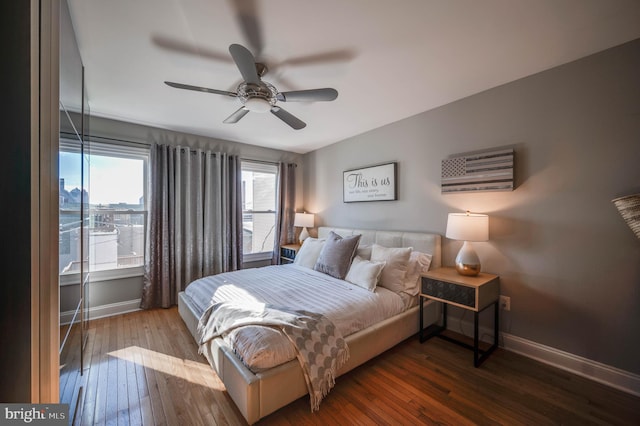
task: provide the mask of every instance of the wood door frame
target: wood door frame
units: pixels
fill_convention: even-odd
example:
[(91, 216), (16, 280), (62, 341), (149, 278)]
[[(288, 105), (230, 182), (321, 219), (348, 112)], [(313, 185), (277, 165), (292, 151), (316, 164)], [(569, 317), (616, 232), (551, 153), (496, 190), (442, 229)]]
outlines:
[(31, 403), (59, 403), (59, 296), (58, 273), (58, 182), (59, 110), (59, 0), (30, 0), (31, 14), (31, 171), (31, 385)]

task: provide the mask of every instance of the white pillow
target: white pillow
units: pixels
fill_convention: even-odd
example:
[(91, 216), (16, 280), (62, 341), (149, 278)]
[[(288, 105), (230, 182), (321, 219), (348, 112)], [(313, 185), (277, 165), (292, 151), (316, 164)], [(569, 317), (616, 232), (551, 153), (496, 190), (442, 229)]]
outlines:
[(428, 271), (433, 255), (412, 250), (408, 263), (406, 275), (404, 283), (404, 292), (412, 296), (418, 295), (421, 283), (421, 275)]
[(349, 270), (345, 278), (345, 280), (351, 283), (364, 288), (372, 292), (375, 291), (380, 275), (386, 263), (385, 261), (379, 262), (371, 261), (364, 259), (359, 256), (356, 256), (353, 261)]
[(371, 257), (372, 247), (371, 245), (359, 245), (355, 254), (365, 260), (370, 260)]
[(380, 276), (379, 285), (397, 293), (404, 290), (404, 282), (408, 263), (412, 248), (389, 248), (381, 246), (377, 244), (373, 244), (371, 258), (372, 261), (385, 261), (386, 263)]
[(321, 252), (325, 242), (325, 239), (318, 239), (309, 237), (304, 240), (304, 242), (295, 257), (293, 263), (311, 269), (313, 269)]

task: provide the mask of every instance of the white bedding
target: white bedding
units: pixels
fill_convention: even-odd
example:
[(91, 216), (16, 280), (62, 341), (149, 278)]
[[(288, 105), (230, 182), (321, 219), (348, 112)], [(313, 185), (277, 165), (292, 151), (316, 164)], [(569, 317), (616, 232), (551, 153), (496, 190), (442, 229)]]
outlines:
[[(324, 315), (333, 323), (344, 337), (406, 310), (406, 305), (399, 295), (385, 288), (379, 287), (373, 292), (327, 275), (295, 264), (288, 264), (230, 272), (203, 278), (195, 281), (188, 286), (185, 292), (190, 298), (199, 315), (212, 303), (232, 300), (237, 301), (242, 300), (311, 311)], [(260, 326), (252, 326), (237, 329), (224, 338), (248, 367), (255, 372), (281, 364), (295, 358), (295, 353), (292, 346), (280, 332)]]

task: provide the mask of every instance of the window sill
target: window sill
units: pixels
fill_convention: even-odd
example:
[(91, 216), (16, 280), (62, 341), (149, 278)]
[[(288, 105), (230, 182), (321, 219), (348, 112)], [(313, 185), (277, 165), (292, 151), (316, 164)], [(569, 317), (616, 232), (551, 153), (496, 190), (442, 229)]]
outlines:
[[(137, 266), (133, 267), (105, 270), (89, 271), (90, 275), (90, 283), (97, 282), (136, 277), (142, 277), (144, 274), (144, 266)], [(71, 273), (67, 274), (61, 274), (59, 277), (59, 286), (79, 285), (81, 281), (79, 273)]]

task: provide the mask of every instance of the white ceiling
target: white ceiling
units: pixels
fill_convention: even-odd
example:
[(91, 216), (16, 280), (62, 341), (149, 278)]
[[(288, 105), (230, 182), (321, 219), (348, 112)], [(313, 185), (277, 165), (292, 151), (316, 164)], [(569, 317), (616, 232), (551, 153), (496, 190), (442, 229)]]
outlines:
[[(640, 37), (640, 1), (634, 0), (281, 0), (230, 1), (218, 0), (68, 0), (81, 54), (85, 65), (91, 110), (94, 115), (210, 137), (304, 153), (445, 104)], [(332, 102), (278, 104), (308, 124), (306, 128), (295, 131), (271, 114), (248, 113), (238, 124), (222, 124), (223, 120), (240, 106), (237, 98), (171, 88), (162, 83), (167, 80), (233, 92), (242, 79), (227, 50), (231, 43), (243, 44), (271, 68), (263, 78), (281, 91), (333, 87), (339, 91), (338, 99)], [(251, 18), (243, 25), (238, 18), (242, 14)]]

